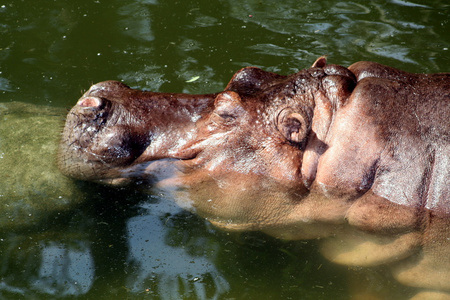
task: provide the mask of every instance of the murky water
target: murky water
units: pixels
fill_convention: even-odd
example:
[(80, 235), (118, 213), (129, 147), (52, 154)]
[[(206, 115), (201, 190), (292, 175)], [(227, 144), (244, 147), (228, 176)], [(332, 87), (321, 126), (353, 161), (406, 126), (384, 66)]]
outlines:
[[(121, 80), (132, 87), (164, 92), (206, 93), (222, 90), (235, 71), (249, 64), (286, 75), (309, 66), (320, 55), (328, 55), (329, 62), (345, 65), (361, 60), (371, 60), (414, 72), (450, 72), (450, 5), (445, 1), (293, 1), (256, 1), (252, 0), (192, 1), (135, 0), (34, 1), (0, 1), (0, 105), (0, 179), (0, 197), (4, 216), (0, 220), (0, 297), (5, 299), (24, 298), (44, 299), (70, 296), (89, 299), (137, 298), (172, 299), (348, 299), (352, 284), (346, 278), (347, 268), (330, 264), (319, 255), (314, 242), (283, 242), (255, 233), (237, 235), (221, 232), (199, 218), (181, 210), (157, 194), (144, 195), (132, 190), (115, 190), (90, 184), (67, 182), (53, 169), (52, 146), (41, 146), (57, 137), (65, 113), (57, 108), (69, 108), (92, 83), (109, 79)], [(374, 280), (381, 290), (386, 286), (393, 287), (396, 293), (408, 295), (413, 292), (386, 278)], [(54, 107), (52, 111), (37, 107), (26, 109), (11, 104), (15, 101)], [(380, 270), (371, 270), (370, 276), (385, 276)], [(11, 121), (18, 115), (22, 118), (20, 123)], [(17, 150), (10, 145), (17, 140)], [(26, 151), (23, 145), (34, 147)]]

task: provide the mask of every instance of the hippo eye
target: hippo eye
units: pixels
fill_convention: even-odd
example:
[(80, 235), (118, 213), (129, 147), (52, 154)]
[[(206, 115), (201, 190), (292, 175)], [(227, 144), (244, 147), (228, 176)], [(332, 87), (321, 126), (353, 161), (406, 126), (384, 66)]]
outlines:
[(229, 125), (233, 124), (236, 119), (237, 116), (226, 112), (221, 113), (217, 112), (214, 112), (211, 116), (211, 120), (218, 125), (221, 124), (225, 125)]
[(234, 115), (232, 111), (216, 111), (215, 114), (221, 118), (228, 121), (231, 121), (237, 118), (237, 116), (235, 113)]
[(234, 92), (228, 91), (218, 95), (215, 101), (215, 109), (213, 115), (215, 115), (221, 119), (226, 122), (231, 122), (238, 118), (245, 111), (242, 105), (241, 100), (238, 94)]

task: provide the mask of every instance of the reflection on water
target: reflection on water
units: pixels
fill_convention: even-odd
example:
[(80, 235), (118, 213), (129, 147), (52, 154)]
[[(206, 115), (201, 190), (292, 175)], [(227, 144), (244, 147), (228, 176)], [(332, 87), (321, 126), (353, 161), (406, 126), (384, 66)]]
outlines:
[(36, 279), (31, 284), (32, 289), (40, 293), (45, 294), (63, 296), (86, 294), (92, 286), (94, 279), (94, 262), (88, 245), (81, 241), (74, 240), (75, 245), (70, 246), (55, 242), (52, 242), (48, 245), (42, 247), (41, 265)]
[(94, 279), (95, 267), (89, 245), (86, 240), (80, 238), (79, 234), (72, 232), (60, 233), (48, 231), (44, 233), (33, 233), (14, 234), (2, 232), (0, 248), (2, 255), (0, 274), (1, 278), (0, 289), (0, 296), (6, 299), (11, 299), (22, 295), (29, 297), (41, 295), (68, 296), (85, 294), (91, 289)]
[[(159, 295), (163, 299), (175, 299), (181, 297), (194, 296), (199, 299), (217, 299), (230, 289), (227, 281), (214, 265), (219, 247), (217, 243), (211, 244), (206, 237), (200, 236), (194, 239), (187, 237), (188, 241), (184, 241), (183, 233), (173, 232), (169, 238), (165, 232), (178, 229), (173, 225), (171, 226), (167, 223), (173, 223), (175, 216), (167, 216), (168, 212), (174, 211), (180, 214), (180, 209), (163, 202), (156, 205), (146, 205), (147, 214), (131, 218), (127, 223), (127, 230), (129, 249), (127, 263), (132, 266), (133, 271), (127, 279), (127, 286), (135, 294), (149, 289), (148, 293)], [(177, 247), (178, 237), (187, 247)], [(185, 222), (184, 219), (175, 220)], [(155, 286), (155, 290), (148, 288)], [(164, 215), (168, 217), (160, 218)]]
[[(272, 45), (258, 50), (267, 55), (280, 55), (295, 58), (300, 61), (322, 54), (327, 54), (333, 57), (343, 58), (343, 63), (350, 64), (354, 62), (354, 58), (362, 55), (371, 56), (373, 60), (399, 65), (414, 64), (428, 64), (432, 68), (439, 68), (435, 60), (441, 58), (426, 49), (435, 48), (441, 50), (448, 46), (448, 41), (439, 40), (439, 34), (430, 26), (429, 13), (435, 8), (427, 5), (422, 5), (406, 1), (394, 1), (382, 4), (377, 1), (354, 2), (334, 1), (304, 1), (304, 6), (293, 0), (283, 2), (276, 6), (275, 14), (272, 2), (247, 1), (243, 9), (240, 1), (233, 1), (231, 15), (244, 21), (253, 23), (276, 34), (285, 35), (286, 43), (292, 44), (279, 52), (279, 47)], [(430, 45), (430, 40), (416, 39), (423, 34), (433, 36), (435, 45)], [(243, 11), (253, 15), (251, 19)], [(443, 25), (449, 21), (442, 18)], [(304, 49), (310, 49), (309, 53), (304, 53)], [(411, 46), (412, 38), (414, 38), (414, 47)]]
[[(304, 243), (288, 243), (272, 240), (258, 234), (232, 235), (215, 230), (203, 220), (181, 210), (173, 203), (156, 197), (137, 194), (128, 190), (97, 189), (93, 186), (85, 186), (94, 196), (86, 199), (89, 203), (70, 214), (64, 215), (63, 220), (53, 220), (42, 228), (16, 228), (15, 232), (1, 232), (0, 247), (2, 258), (0, 265), (0, 296), (10, 300), (24, 296), (31, 298), (47, 298), (51, 296), (85, 296), (89, 298), (100, 298), (148, 297), (154, 299), (213, 299), (277, 297), (288, 298), (302, 293), (306, 299), (345, 299), (345, 295), (341, 271), (332, 267), (319, 257), (315, 246)], [(114, 197), (126, 203), (122, 204), (115, 201), (110, 205), (102, 201)]]
[[(449, 5), (444, 1), (296, 1), (290, 0), (273, 2), (248, 0), (192, 1), (61, 1), (45, 3), (25, 0), (0, 2), (0, 102), (15, 101), (69, 107), (91, 83), (109, 79), (119, 79), (131, 86), (157, 91), (201, 93), (221, 90), (236, 70), (249, 64), (284, 74), (309, 66), (319, 55), (328, 54), (330, 62), (348, 65), (358, 60), (373, 60), (415, 72), (441, 72), (450, 70)], [(5, 299), (77, 296), (89, 298), (112, 298), (143, 297), (173, 299), (181, 295), (187, 299), (266, 299), (271, 298), (348, 299), (349, 283), (345, 277), (346, 269), (332, 265), (319, 256), (315, 243), (285, 243), (255, 233), (236, 236), (217, 231), (203, 221), (158, 198), (128, 191), (117, 191), (66, 181), (50, 164), (55, 151), (54, 141), (65, 112), (29, 110), (20, 105), (14, 117), (4, 113), (3, 105), (0, 111), (0, 195), (3, 217), (0, 221), (0, 297)], [(411, 291), (384, 277), (384, 272), (374, 268), (356, 276), (368, 278), (372, 289), (382, 289), (386, 285), (408, 296)]]

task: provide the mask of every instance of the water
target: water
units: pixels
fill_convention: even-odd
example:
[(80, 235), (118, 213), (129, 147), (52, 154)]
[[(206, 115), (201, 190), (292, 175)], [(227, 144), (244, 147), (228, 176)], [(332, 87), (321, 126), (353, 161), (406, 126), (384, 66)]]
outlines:
[[(110, 79), (121, 80), (132, 87), (162, 92), (206, 93), (222, 90), (235, 71), (249, 64), (286, 75), (309, 66), (318, 56), (327, 54), (329, 62), (345, 65), (361, 60), (372, 60), (413, 72), (450, 72), (450, 5), (445, 1), (283, 1), (228, 0), (218, 1), (164, 1), (160, 0), (108, 1), (30, 1), (0, 1), (0, 103), (17, 101), (59, 108), (70, 108), (81, 94), (93, 83)], [(48, 200), (56, 186), (53, 180), (47, 180), (46, 197), (37, 192), (25, 195), (27, 201), (43, 203), (40, 217), (3, 222), (0, 231), (0, 297), (7, 299), (74, 297), (84, 299), (139, 298), (162, 299), (281, 299), (348, 299), (349, 292), (346, 268), (332, 265), (320, 256), (314, 242), (282, 242), (257, 233), (237, 235), (218, 231), (197, 217), (182, 211), (158, 194), (146, 195), (130, 190), (114, 190), (89, 184), (77, 183), (78, 194), (55, 191), (69, 203), (70, 209), (56, 209)], [(26, 189), (42, 175), (26, 179), (19, 163), (16, 170), (0, 165), (1, 177), (17, 178), (17, 183)], [(57, 136), (59, 122), (55, 119), (55, 128), (36, 129), (35, 136)], [(383, 284), (395, 287), (398, 293), (410, 293), (387, 278)], [(0, 194), (4, 199), (10, 188), (10, 183)], [(0, 136), (0, 148), (9, 135)], [(374, 270), (370, 276), (381, 276), (382, 271)], [(27, 144), (27, 140), (17, 139), (17, 145)], [(62, 120), (64, 112), (56, 117)]]

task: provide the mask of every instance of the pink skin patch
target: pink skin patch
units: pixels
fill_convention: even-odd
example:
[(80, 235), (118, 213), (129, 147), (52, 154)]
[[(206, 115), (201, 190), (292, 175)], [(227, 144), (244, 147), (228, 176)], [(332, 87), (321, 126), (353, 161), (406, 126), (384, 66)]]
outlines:
[(101, 104), (101, 99), (97, 97), (85, 97), (87, 98), (82, 98), (82, 99), (78, 101), (77, 105), (83, 107), (99, 107)]

